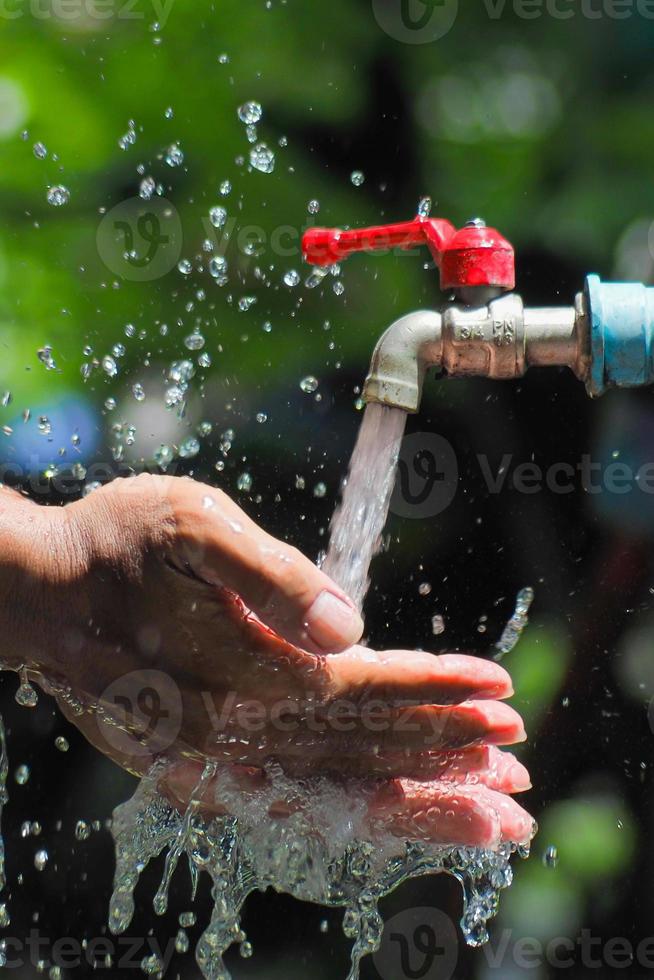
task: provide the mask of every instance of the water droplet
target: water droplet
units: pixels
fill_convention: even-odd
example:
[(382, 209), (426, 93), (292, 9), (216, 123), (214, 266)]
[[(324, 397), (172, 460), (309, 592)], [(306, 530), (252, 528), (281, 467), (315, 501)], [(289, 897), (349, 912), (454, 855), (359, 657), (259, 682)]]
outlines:
[(263, 142), (255, 145), (250, 152), (250, 165), (259, 172), (266, 173), (272, 173), (275, 165), (275, 156), (273, 151)]
[(15, 700), (21, 707), (33, 708), (37, 706), (38, 702), (38, 696), (36, 691), (30, 682), (28, 676), (27, 671), (23, 668), (20, 672), (20, 684), (15, 694)]
[(132, 392), (134, 397), (136, 401), (141, 402), (145, 400), (146, 394), (143, 385), (139, 382), (137, 382), (132, 385)]
[(289, 270), (284, 274), (283, 279), (284, 284), (289, 287), (294, 287), (298, 285), (301, 281), (299, 273), (295, 270)]
[(55, 746), (59, 751), (63, 752), (67, 752), (69, 749), (69, 744), (67, 740), (64, 736), (58, 736), (55, 740)]
[(181, 166), (184, 160), (184, 155), (179, 145), (175, 143), (169, 146), (165, 154), (165, 162), (171, 167)]
[(427, 596), (431, 593), (432, 589), (431, 583), (424, 582), (419, 585), (418, 589), (419, 595), (423, 596)]
[(248, 125), (253, 125), (259, 122), (263, 115), (262, 107), (257, 101), (249, 101), (238, 107), (238, 116), (241, 122)]
[(256, 297), (252, 296), (244, 296), (239, 299), (238, 303), (238, 307), (239, 311), (244, 312), (248, 311), (256, 302)]
[(179, 456), (182, 458), (194, 458), (199, 452), (201, 447), (198, 439), (192, 435), (182, 441), (179, 448)]
[(180, 914), (178, 921), (180, 926), (184, 928), (188, 928), (194, 926), (196, 922), (196, 917), (195, 912), (189, 911)]
[(174, 111), (172, 107), (167, 107), (164, 112), (164, 115), (166, 119), (172, 119), (174, 116)]
[(248, 941), (243, 941), (239, 947), (239, 952), (241, 957), (245, 959), (251, 958), (253, 954), (253, 948), (252, 944)]
[(209, 272), (212, 277), (217, 279), (222, 277), (226, 274), (228, 266), (227, 261), (223, 256), (215, 256), (210, 259), (209, 264)]
[(420, 199), (418, 206), (417, 212), (418, 216), (422, 218), (426, 218), (430, 215), (432, 207), (432, 200), (430, 196), (425, 196)]
[(196, 331), (184, 338), (184, 344), (188, 349), (193, 351), (200, 350), (205, 346), (205, 337), (200, 333)]
[(319, 385), (319, 380), (314, 376), (310, 375), (303, 378), (300, 382), (300, 387), (303, 392), (308, 393), (314, 393), (317, 389)]
[(232, 190), (232, 186), (230, 180), (223, 180), (219, 186), (219, 191), (222, 196), (228, 196)]
[(47, 850), (43, 849), (39, 849), (36, 853), (34, 857), (34, 864), (35, 868), (39, 871), (43, 871), (47, 864), (49, 857)]
[(77, 841), (84, 841), (90, 838), (91, 833), (91, 829), (88, 823), (83, 820), (78, 820), (76, 824), (74, 833)]
[(443, 616), (439, 614), (434, 614), (431, 621), (433, 635), (440, 635), (445, 632), (446, 627), (445, 622)]
[(308, 202), (307, 209), (308, 213), (313, 214), (317, 214), (320, 209), (320, 203), (317, 199), (313, 199)]
[(264, 424), (267, 420), (267, 414), (262, 412), (258, 412), (260, 413), (257, 413), (256, 418), (257, 423)]
[(313, 496), (317, 498), (324, 498), (327, 492), (327, 488), (324, 482), (318, 482), (315, 486), (313, 490)]
[(333, 292), (338, 296), (342, 295), (345, 290), (344, 284), (339, 280), (338, 280), (333, 283), (332, 288)]
[(554, 868), (558, 865), (559, 861), (558, 848), (554, 845), (549, 845), (546, 849), (543, 856), (543, 863), (545, 867)]
[(45, 345), (44, 347), (37, 350), (37, 356), (40, 362), (44, 364), (47, 370), (56, 370), (56, 365), (52, 353), (52, 347), (49, 345)]
[(146, 975), (150, 976), (161, 975), (163, 972), (164, 965), (161, 959), (154, 953), (141, 959), (141, 969)]
[(322, 919), (320, 923), (320, 932), (324, 934), (326, 934), (329, 930), (329, 924), (327, 919)]
[(173, 450), (170, 446), (162, 444), (154, 453), (154, 460), (161, 469), (165, 471), (174, 458), (174, 454)]
[(192, 270), (192, 263), (187, 259), (181, 259), (178, 263), (177, 267), (179, 272), (185, 275), (191, 274)]
[(70, 192), (68, 188), (63, 185), (55, 185), (47, 189), (47, 200), (50, 205), (56, 207), (62, 206), (68, 203), (70, 198)]
[(33, 149), (34, 156), (38, 159), (45, 159), (48, 152), (46, 146), (41, 142), (35, 142)]
[(365, 177), (362, 171), (356, 170), (351, 173), (350, 177), (351, 183), (355, 186), (360, 186), (364, 183)]
[(146, 176), (141, 182), (139, 188), (139, 196), (145, 200), (150, 200), (153, 196), (156, 190), (156, 182), (152, 176)]
[(188, 952), (189, 947), (189, 939), (187, 934), (183, 929), (179, 929), (175, 939), (175, 951), (181, 954)]
[(104, 372), (110, 377), (115, 377), (118, 373), (118, 367), (114, 358), (109, 355), (105, 355), (102, 359), (101, 365)]
[(29, 766), (25, 764), (20, 764), (16, 769), (14, 775), (15, 780), (18, 785), (24, 785), (28, 782), (30, 775), (30, 770)]
[(240, 474), (237, 480), (237, 490), (244, 492), (250, 492), (252, 488), (253, 482), (252, 476), (247, 472), (243, 472), (245, 473)]
[(210, 220), (213, 226), (217, 228), (223, 227), (227, 219), (228, 215), (227, 210), (220, 206), (215, 206), (210, 209), (209, 214)]

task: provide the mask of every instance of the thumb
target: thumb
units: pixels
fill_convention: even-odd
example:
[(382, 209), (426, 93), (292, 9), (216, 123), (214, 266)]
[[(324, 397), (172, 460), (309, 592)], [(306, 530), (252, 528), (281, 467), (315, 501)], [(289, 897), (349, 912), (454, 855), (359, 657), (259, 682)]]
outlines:
[(363, 631), (363, 621), (353, 603), (333, 581), (296, 549), (270, 536), (257, 525), (223, 492), (191, 480), (181, 479), (169, 482), (168, 496), (173, 508), (175, 521), (176, 556), (204, 581), (238, 594), (249, 608), (268, 626), (295, 645), (318, 654), (339, 652), (359, 641)]

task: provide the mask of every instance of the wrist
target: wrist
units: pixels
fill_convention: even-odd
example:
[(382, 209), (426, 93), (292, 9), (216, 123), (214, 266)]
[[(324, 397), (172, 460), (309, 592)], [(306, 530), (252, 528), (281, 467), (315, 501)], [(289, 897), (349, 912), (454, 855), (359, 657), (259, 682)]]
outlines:
[(61, 614), (70, 607), (69, 549), (65, 547), (65, 531), (62, 508), (40, 506), (10, 489), (0, 487), (0, 666), (11, 670), (24, 666), (37, 672), (46, 671), (53, 667), (53, 651), (56, 646), (56, 635), (61, 626)]

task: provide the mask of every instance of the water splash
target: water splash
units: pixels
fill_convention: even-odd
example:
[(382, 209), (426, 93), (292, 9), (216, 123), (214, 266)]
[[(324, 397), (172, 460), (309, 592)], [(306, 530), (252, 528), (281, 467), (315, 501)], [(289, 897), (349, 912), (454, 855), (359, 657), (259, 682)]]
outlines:
[(506, 625), (499, 640), (495, 645), (494, 660), (498, 661), (514, 649), (528, 623), (528, 614), (535, 595), (533, 588), (525, 586), (517, 595), (514, 613)]
[(371, 561), (381, 548), (381, 536), (387, 517), (394, 485), (396, 469), (407, 416), (403, 410), (372, 403), (366, 407), (347, 479), (344, 484), (341, 504), (337, 509), (332, 520), (329, 549), (322, 566), (323, 570), (336, 581), (361, 609), (369, 584), (369, 569)]
[[(141, 874), (149, 862), (168, 848), (163, 880), (153, 903), (159, 915), (165, 910), (168, 887), (181, 853), (187, 856), (192, 894), (196, 894), (199, 876), (205, 871), (212, 880), (213, 909), (210, 921), (197, 944), (194, 955), (205, 980), (231, 980), (223, 958), (230, 945), (247, 943), (239, 917), (249, 893), (273, 888), (308, 902), (344, 909), (343, 931), (353, 942), (349, 980), (358, 980), (361, 959), (379, 949), (384, 928), (377, 903), (406, 880), (434, 873), (449, 873), (461, 883), (463, 891), (462, 933), (469, 945), (477, 946), (488, 940), (487, 923), (497, 912), (499, 893), (513, 881), (509, 858), (517, 851), (525, 857), (529, 848), (503, 844), (496, 851), (401, 841), (377, 820), (372, 845), (366, 803), (361, 794), (317, 776), (300, 783), (288, 780), (276, 766), (268, 768), (266, 783), (254, 793), (244, 793), (227, 770), (206, 766), (185, 813), (178, 813), (157, 791), (168, 765), (160, 760), (142, 780), (133, 798), (115, 810), (112, 826), (117, 858), (109, 918), (110, 929), (115, 935), (126, 931), (134, 914), (134, 892)], [(208, 790), (230, 816), (205, 817), (199, 807)], [(272, 819), (280, 800), (293, 799), (293, 812), (282, 818)]]

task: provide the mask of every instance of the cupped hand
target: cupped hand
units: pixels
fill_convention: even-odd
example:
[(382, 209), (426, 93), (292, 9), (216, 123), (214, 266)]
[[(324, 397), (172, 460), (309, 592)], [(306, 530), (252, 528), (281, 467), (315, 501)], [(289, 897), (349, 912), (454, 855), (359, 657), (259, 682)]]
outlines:
[(291, 776), (331, 773), (332, 778), (358, 780), (369, 804), (371, 827), (381, 816), (402, 835), (469, 844), (529, 839), (532, 820), (508, 795), (529, 788), (528, 773), (513, 756), (498, 749), (526, 738), (520, 716), (501, 700), (512, 695), (511, 681), (501, 666), (472, 657), (401, 651), (378, 653), (357, 644), (364, 626), (353, 604), (334, 583), (297, 550), (263, 532), (227, 495), (190, 479), (145, 475), (116, 482), (63, 509), (43, 508), (32, 520), (32, 549), (40, 554), (34, 575), (55, 623), (31, 623), (29, 648), (21, 657), (31, 676), (54, 694), (66, 715), (98, 749), (132, 772), (142, 773), (163, 753), (171, 760), (170, 797), (183, 804), (206, 757), (257, 774), (273, 759)]

